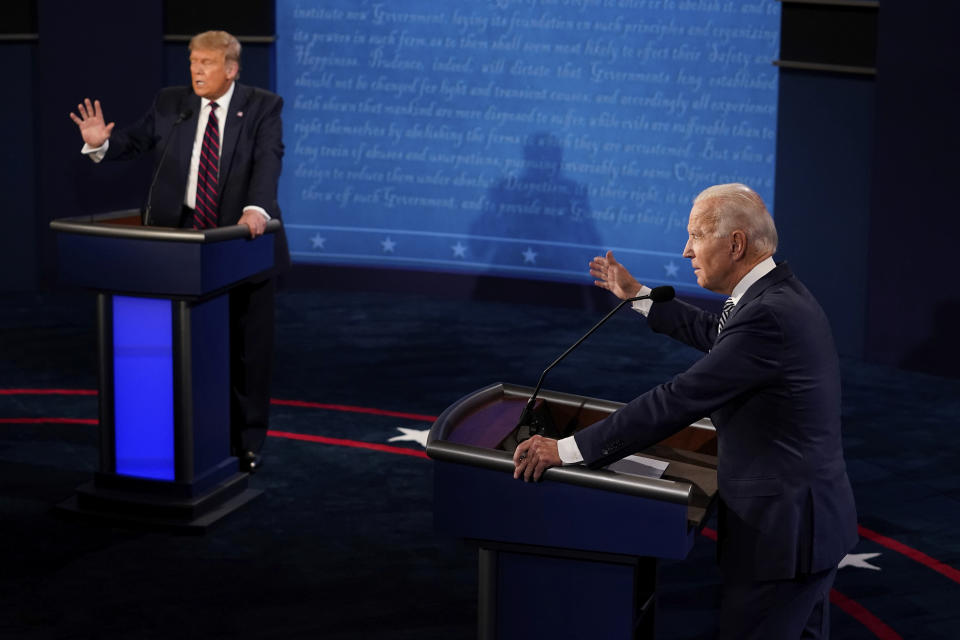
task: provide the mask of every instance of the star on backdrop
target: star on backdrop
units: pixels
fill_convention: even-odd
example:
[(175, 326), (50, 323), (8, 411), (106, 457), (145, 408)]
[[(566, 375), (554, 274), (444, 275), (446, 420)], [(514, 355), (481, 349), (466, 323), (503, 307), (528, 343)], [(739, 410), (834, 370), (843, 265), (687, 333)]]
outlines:
[(837, 569), (841, 569), (847, 566), (858, 568), (880, 571), (882, 569), (866, 561), (882, 554), (879, 553), (865, 553), (861, 554), (847, 554), (840, 562)]
[(458, 241), (456, 245), (452, 245), (451, 248), (453, 251), (453, 258), (461, 257), (459, 258), (465, 258), (467, 247)]
[(312, 248), (315, 249), (324, 249), (325, 247), (326, 238), (322, 237), (317, 233), (311, 238)]
[(391, 237), (387, 237), (380, 242), (382, 249), (383, 253), (394, 253), (394, 249), (397, 243), (390, 238)]
[(676, 278), (678, 275), (678, 267), (672, 260), (664, 266), (666, 273), (667, 277), (671, 277)]
[(388, 442), (411, 441), (416, 442), (425, 448), (429, 431), (429, 429), (421, 430), (398, 427), (397, 429), (402, 432), (401, 435), (395, 436), (389, 439)]
[(529, 263), (536, 264), (537, 253), (533, 251), (531, 247), (529, 247), (523, 252), (522, 252), (524, 264)]

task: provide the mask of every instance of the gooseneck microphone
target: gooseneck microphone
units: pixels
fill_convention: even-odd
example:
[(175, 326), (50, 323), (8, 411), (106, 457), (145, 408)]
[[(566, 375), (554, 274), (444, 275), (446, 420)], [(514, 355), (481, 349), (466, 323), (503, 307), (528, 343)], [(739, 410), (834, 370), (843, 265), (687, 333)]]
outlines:
[(173, 136), (173, 132), (176, 128), (180, 124), (191, 117), (193, 113), (192, 109), (186, 109), (179, 113), (177, 118), (172, 125), (170, 134), (165, 141), (161, 156), (153, 175), (151, 183), (148, 192), (143, 214), (142, 221), (142, 226), (148, 226), (150, 221), (150, 216), (152, 205), (152, 194), (161, 169), (169, 148), (170, 142)]
[(520, 417), (517, 427), (519, 429), (517, 437), (518, 442), (525, 440), (534, 435), (542, 433), (542, 427), (534, 414), (534, 407), (536, 399), (547, 373), (568, 355), (626, 304), (647, 299), (651, 300), (655, 303), (671, 301), (675, 296), (675, 289), (670, 286), (660, 286), (652, 289), (649, 294), (624, 299), (598, 322), (593, 327), (547, 367), (541, 375), (534, 391), (527, 403)]

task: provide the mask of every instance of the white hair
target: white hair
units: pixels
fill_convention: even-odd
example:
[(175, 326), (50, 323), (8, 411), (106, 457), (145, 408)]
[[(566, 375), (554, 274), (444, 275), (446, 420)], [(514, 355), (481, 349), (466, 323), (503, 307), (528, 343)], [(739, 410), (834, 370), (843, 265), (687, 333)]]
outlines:
[(730, 183), (711, 186), (701, 192), (693, 201), (694, 205), (701, 205), (701, 212), (707, 223), (712, 226), (716, 237), (724, 237), (739, 229), (745, 232), (748, 244), (758, 254), (774, 255), (778, 244), (778, 235), (773, 219), (760, 196), (746, 185), (738, 183)]

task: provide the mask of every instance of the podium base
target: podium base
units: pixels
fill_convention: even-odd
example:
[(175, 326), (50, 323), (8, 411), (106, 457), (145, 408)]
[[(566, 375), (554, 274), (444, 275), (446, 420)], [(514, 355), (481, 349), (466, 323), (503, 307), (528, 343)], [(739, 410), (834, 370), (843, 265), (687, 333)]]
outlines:
[(58, 513), (68, 517), (107, 525), (142, 528), (185, 534), (201, 535), (223, 518), (259, 496), (262, 490), (248, 488), (249, 474), (236, 473), (200, 496), (192, 497), (172, 497), (153, 493), (101, 487), (94, 480), (78, 487), (75, 495), (56, 506)]

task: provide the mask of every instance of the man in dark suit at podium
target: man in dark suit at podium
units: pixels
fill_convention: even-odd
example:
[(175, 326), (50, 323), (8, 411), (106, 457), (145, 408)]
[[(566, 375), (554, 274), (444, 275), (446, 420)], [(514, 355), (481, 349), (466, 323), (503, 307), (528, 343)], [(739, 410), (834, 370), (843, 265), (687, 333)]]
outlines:
[[(70, 117), (78, 126), (85, 144), (82, 151), (95, 161), (132, 159), (152, 150), (157, 153), (156, 181), (145, 208), (145, 224), (196, 229), (230, 225), (247, 225), (253, 238), (263, 235), (268, 220), (281, 217), (276, 194), (283, 152), (281, 115), (282, 99), (273, 93), (237, 83), (241, 46), (235, 37), (223, 31), (209, 31), (197, 35), (189, 42), (191, 86), (162, 88), (150, 109), (133, 125), (114, 131), (114, 123), (106, 124), (99, 101), (86, 99)], [(267, 432), (274, 333), (274, 280), (271, 276), (236, 287), (230, 294), (231, 367), (231, 427), (233, 447), (242, 471), (256, 471), (260, 463), (260, 452)], [(289, 265), (289, 253), (282, 229), (276, 240), (276, 264), (281, 268)]]
[[(690, 259), (700, 287), (729, 296), (720, 316), (679, 301), (634, 303), (655, 332), (665, 333), (707, 354), (678, 376), (638, 397), (607, 418), (559, 442), (538, 436), (521, 444), (515, 452), (515, 477), (534, 481), (550, 466), (583, 462), (595, 469), (648, 447), (708, 414), (717, 428), (719, 499), (718, 524), (718, 556), (724, 581), (719, 625), (721, 638), (752, 639), (829, 638), (829, 594), (839, 562), (857, 541), (856, 511), (842, 453), (839, 364), (828, 321), (818, 303), (784, 263), (774, 264), (778, 233), (760, 196), (742, 184), (709, 187), (696, 198), (689, 216), (688, 240), (682, 256)], [(649, 292), (609, 252), (589, 264), (596, 284), (623, 299)]]

